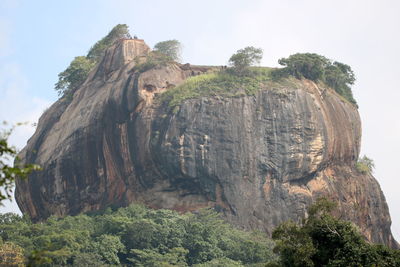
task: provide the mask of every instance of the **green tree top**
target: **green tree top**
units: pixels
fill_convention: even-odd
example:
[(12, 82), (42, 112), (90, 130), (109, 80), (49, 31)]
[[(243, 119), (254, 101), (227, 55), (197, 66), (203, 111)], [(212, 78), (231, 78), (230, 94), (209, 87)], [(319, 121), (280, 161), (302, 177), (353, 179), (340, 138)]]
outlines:
[(330, 61), (326, 58), (320, 55), (313, 53), (298, 53), (293, 55), (292, 55), (287, 58), (283, 58), (279, 59), (278, 63), (283, 66), (285, 66), (289, 73), (299, 79), (303, 77), (315, 81), (321, 79), (323, 79), (324, 73), (325, 68), (329, 65)]
[(131, 36), (129, 32), (129, 27), (125, 24), (118, 24), (104, 37), (93, 45), (89, 51), (87, 55), (87, 58), (95, 61), (98, 62), (102, 56), (105, 50), (109, 47), (117, 40), (123, 38), (131, 38)]
[(154, 51), (166, 56), (167, 57), (172, 60), (180, 62), (181, 52), (182, 47), (180, 42), (174, 39), (175, 40), (170, 40), (159, 42), (154, 46)]
[(234, 70), (237, 74), (243, 74), (244, 71), (249, 67), (256, 64), (259, 64), (263, 56), (263, 50), (260, 48), (256, 48), (252, 46), (250, 46), (239, 50), (234, 54), (230, 57), (229, 62), (230, 65), (233, 66)]
[(325, 57), (314, 53), (298, 53), (291, 55), (287, 58), (282, 58), (278, 61), (280, 65), (285, 66), (283, 68), (275, 70), (272, 74), (274, 78), (279, 78), (291, 75), (299, 79), (305, 78), (316, 82), (320, 81), (326, 84), (350, 102), (356, 105), (356, 102), (353, 97), (351, 89), (351, 85), (353, 85), (356, 79), (351, 67), (343, 63), (335, 61), (333, 62)]
[(94, 44), (91, 48), (86, 56), (81, 56), (75, 57), (66, 70), (58, 74), (58, 81), (55, 85), (55, 90), (58, 92), (59, 96), (64, 96), (71, 97), (76, 90), (81, 86), (86, 79), (91, 70), (95, 67), (102, 57), (106, 49), (112, 45), (116, 40), (123, 38), (131, 38), (127, 24), (118, 24), (103, 38)]
[(274, 251), (280, 254), (280, 261), (276, 266), (300, 267), (315, 266), (400, 266), (400, 253), (387, 247), (367, 243), (356, 227), (353, 223), (337, 219), (332, 213), (337, 205), (325, 198), (321, 198), (308, 209), (309, 216), (300, 225), (292, 222), (283, 223), (275, 229), (272, 236), (276, 243)]
[(113, 211), (109, 209), (89, 215), (68, 216), (64, 218), (51, 217), (41, 223), (35, 224), (31, 223), (28, 218), (9, 214), (0, 214), (0, 249), (2, 241), (11, 242), (22, 247), (25, 255), (29, 257), (28, 266), (141, 266), (145, 267), (190, 266), (197, 264), (206, 264), (198, 266), (263, 266), (265, 262), (275, 257), (272, 252), (272, 243), (264, 234), (247, 232), (236, 229), (222, 220), (219, 215), (210, 210), (201, 210), (196, 214), (182, 214), (169, 210), (154, 210), (137, 205), (132, 205)]
[(363, 174), (372, 174), (375, 167), (375, 164), (373, 160), (365, 155), (363, 157), (359, 158), (356, 164), (356, 170)]
[(74, 91), (80, 87), (86, 79), (89, 73), (97, 63), (95, 61), (91, 60), (84, 56), (79, 56), (75, 57), (66, 70), (58, 74), (59, 80), (55, 85), (55, 89), (57, 90), (59, 96), (72, 95)]

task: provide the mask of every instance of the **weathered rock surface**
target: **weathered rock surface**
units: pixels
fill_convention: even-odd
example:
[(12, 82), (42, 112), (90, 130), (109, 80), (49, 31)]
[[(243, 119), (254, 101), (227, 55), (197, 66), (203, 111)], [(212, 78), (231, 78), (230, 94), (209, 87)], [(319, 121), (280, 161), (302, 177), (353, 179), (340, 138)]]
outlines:
[(298, 220), (306, 215), (306, 207), (321, 195), (338, 201), (342, 218), (349, 219), (358, 225), (369, 240), (397, 247), (390, 230), (391, 220), (384, 196), (376, 180), (370, 175), (359, 174), (353, 167), (359, 153), (361, 133), (360, 119), (356, 108), (332, 91), (305, 80), (296, 82), (295, 86), (262, 89), (254, 96), (228, 97), (206, 97), (184, 101), (174, 113), (154, 99), (157, 95), (172, 86), (181, 84), (187, 77), (207, 71), (206, 67), (172, 64), (151, 69), (143, 73), (135, 73), (135, 64), (150, 51), (142, 40), (123, 40), (109, 49), (103, 60), (74, 95), (71, 104), (61, 98), (40, 117), (37, 130), (19, 156), (25, 162), (41, 164), (43, 171), (32, 174), (28, 180), (17, 182), (16, 198), (21, 210), (37, 221), (52, 215), (60, 216), (101, 209), (110, 206), (123, 206), (133, 202), (141, 202), (152, 207), (189, 211), (212, 205), (234, 224), (247, 229), (261, 229), (269, 233), (278, 224), (289, 219)]

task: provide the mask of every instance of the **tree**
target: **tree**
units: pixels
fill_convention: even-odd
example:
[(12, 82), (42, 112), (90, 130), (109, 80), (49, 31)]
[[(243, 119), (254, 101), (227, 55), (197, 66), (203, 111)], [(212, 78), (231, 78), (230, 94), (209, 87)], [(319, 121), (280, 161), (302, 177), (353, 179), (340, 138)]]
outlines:
[(275, 229), (273, 233), (273, 238), (277, 244), (274, 250), (280, 254), (280, 265), (283, 266), (397, 266), (400, 262), (400, 256), (399, 252), (379, 245), (375, 245), (367, 243), (356, 227), (351, 222), (343, 221), (331, 215), (337, 205), (325, 198), (321, 198), (308, 209), (309, 217), (304, 220), (302, 224), (298, 225), (291, 222), (282, 224)]
[(87, 55), (87, 58), (92, 60), (96, 62), (100, 62), (99, 61), (103, 55), (105, 50), (113, 44), (116, 40), (126, 38), (131, 38), (131, 36), (129, 32), (129, 27), (125, 24), (118, 24), (104, 37), (93, 45), (89, 51)]
[(74, 256), (73, 265), (76, 266), (82, 267), (103, 266), (109, 266), (102, 261), (101, 260), (101, 256), (95, 253), (80, 253)]
[(90, 59), (83, 56), (79, 56), (74, 58), (74, 59), (66, 70), (62, 72), (58, 75), (59, 79), (54, 88), (58, 91), (58, 96), (72, 96), (75, 91), (81, 86), (86, 79), (89, 73), (95, 65), (96, 63)]
[[(0, 130), (0, 205), (2, 200), (11, 199), (15, 180), (17, 177), (22, 179), (27, 177), (28, 174), (35, 170), (40, 170), (39, 166), (35, 164), (27, 164), (23, 166), (19, 165), (19, 158), (15, 155), (17, 155), (17, 150), (15, 147), (8, 145), (8, 139), (15, 127), (15, 126), (10, 129), (6, 130), (4, 129)], [(7, 125), (4, 121), (2, 125)], [(14, 164), (12, 167), (12, 162), (14, 159)]]
[(355, 80), (355, 75), (350, 66), (343, 63), (341, 63), (336, 61), (326, 67), (325, 72), (325, 80), (328, 85), (334, 88), (338, 88), (346, 86), (350, 86), (354, 84)]
[(93, 251), (102, 256), (103, 261), (113, 265), (119, 265), (120, 263), (118, 256), (118, 253), (123, 252), (125, 252), (125, 247), (121, 242), (120, 238), (117, 236), (110, 235), (106, 234), (102, 234), (104, 235), (99, 236), (96, 241), (98, 241), (93, 244)]
[(228, 258), (219, 258), (200, 264), (196, 264), (192, 266), (195, 267), (228, 267), (226, 266), (233, 267), (245, 267), (240, 262), (232, 260)]
[(315, 249), (313, 245), (311, 237), (299, 226), (293, 222), (289, 221), (278, 226), (274, 231), (272, 237), (276, 241), (276, 245), (273, 251), (281, 255), (280, 256), (281, 264), (284, 266), (303, 267), (314, 266), (313, 262), (311, 258), (315, 253)]
[(116, 40), (123, 38), (131, 38), (127, 24), (118, 24), (103, 38), (97, 42), (91, 48), (86, 56), (81, 56), (75, 57), (66, 70), (58, 74), (58, 81), (55, 85), (55, 89), (58, 93), (59, 96), (66, 96), (71, 98), (74, 92), (81, 86), (88, 76), (91, 70), (97, 65), (104, 54), (105, 50), (111, 46)]
[(175, 61), (180, 61), (181, 51), (181, 46), (180, 42), (174, 39), (175, 40), (170, 40), (159, 42), (154, 46), (154, 51), (159, 53), (165, 56), (169, 59)]
[(254, 48), (256, 47), (249, 46), (239, 50), (234, 54), (231, 56), (229, 60), (229, 64), (233, 66), (235, 73), (239, 74), (243, 74), (246, 70), (249, 67), (256, 64), (259, 64), (263, 56), (263, 50), (260, 48)]
[(361, 158), (359, 158), (356, 164), (356, 168), (360, 173), (365, 174), (370, 174), (374, 171), (373, 170), (375, 167), (374, 161), (365, 155)]
[(24, 249), (19, 246), (15, 244), (10, 242), (7, 242), (3, 244), (0, 244), (0, 266), (11, 266), (20, 267), (25, 266)]
[(284, 66), (284, 68), (277, 69), (272, 72), (272, 77), (277, 79), (291, 75), (299, 79), (305, 78), (317, 82), (323, 82), (345, 98), (350, 102), (356, 105), (356, 102), (353, 97), (351, 89), (351, 85), (353, 85), (355, 81), (355, 76), (350, 66), (336, 61), (333, 62), (325, 57), (314, 53), (295, 53), (297, 54), (291, 55), (287, 58), (282, 58), (278, 61), (280, 65)]
[(338, 93), (343, 96), (352, 103), (356, 105), (351, 89), (351, 87), (354, 83), (356, 79), (353, 71), (352, 71), (351, 67), (345, 64), (335, 61), (330, 65), (326, 67), (324, 75), (324, 80), (326, 84), (332, 88)]
[(181, 247), (171, 248), (167, 253), (162, 254), (154, 250), (148, 249), (140, 250), (134, 249), (130, 251), (134, 256), (134, 258), (127, 258), (130, 262), (134, 263), (134, 266), (145, 267), (187, 267), (186, 258), (185, 258), (188, 252), (187, 250)]
[(316, 81), (323, 78), (325, 67), (329, 65), (330, 63), (328, 59), (322, 56), (318, 55), (314, 53), (298, 53), (293, 55), (292, 55), (287, 58), (283, 58), (279, 59), (278, 63), (283, 66), (285, 66), (285, 68), (289, 74), (294, 76), (299, 79), (303, 77), (311, 80)]
[(23, 248), (30, 266), (155, 266), (191, 266), (195, 264), (206, 264), (201, 266), (260, 266), (273, 258), (271, 241), (263, 234), (257, 233), (250, 233), (236, 229), (222, 220), (218, 214), (210, 210), (202, 210), (195, 214), (182, 214), (169, 210), (152, 210), (139, 205), (132, 205), (114, 211), (109, 209), (89, 215), (68, 216), (64, 218), (51, 217), (46, 220), (36, 224), (31, 222), (28, 218), (10, 214), (0, 214), (0, 241), (11, 242)]

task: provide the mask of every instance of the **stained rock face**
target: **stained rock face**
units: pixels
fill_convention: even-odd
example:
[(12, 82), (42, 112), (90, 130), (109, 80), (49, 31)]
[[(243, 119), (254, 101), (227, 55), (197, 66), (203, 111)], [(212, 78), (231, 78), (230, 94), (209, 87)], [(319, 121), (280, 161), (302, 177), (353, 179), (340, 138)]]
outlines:
[(269, 233), (281, 222), (291, 219), (296, 221), (306, 216), (306, 207), (322, 195), (338, 201), (341, 217), (355, 222), (370, 241), (383, 243), (393, 247), (398, 246), (390, 231), (391, 220), (384, 196), (374, 176), (359, 174), (353, 167), (359, 153), (361, 133), (360, 119), (356, 108), (344, 100), (331, 89), (323, 88), (307, 80), (297, 81), (295, 86), (262, 89), (255, 96), (227, 97), (208, 97), (186, 100), (173, 112), (157, 100), (157, 95), (173, 86), (183, 83), (186, 78), (208, 71), (207, 67), (173, 64), (154, 68), (142, 73), (135, 72), (135, 65), (151, 51), (142, 40), (122, 40), (107, 51), (103, 60), (73, 97), (70, 103), (62, 99), (53, 104), (40, 118), (37, 130), (19, 156), (26, 162), (40, 164), (44, 170), (33, 174), (27, 180), (17, 182), (16, 198), (21, 210), (37, 221), (52, 215), (71, 215), (112, 206), (124, 206), (134, 202), (141, 202), (151, 207), (190, 211), (205, 207), (214, 207), (235, 225), (248, 229), (260, 229)]

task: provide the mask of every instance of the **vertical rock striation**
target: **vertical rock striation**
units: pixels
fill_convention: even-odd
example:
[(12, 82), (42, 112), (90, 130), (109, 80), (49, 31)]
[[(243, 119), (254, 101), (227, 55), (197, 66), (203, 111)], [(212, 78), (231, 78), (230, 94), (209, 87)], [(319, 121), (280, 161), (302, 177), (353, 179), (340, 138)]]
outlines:
[(184, 101), (175, 112), (155, 100), (157, 95), (171, 87), (181, 84), (187, 77), (205, 72), (210, 68), (175, 64), (169, 64), (140, 73), (134, 68), (151, 51), (142, 40), (121, 40), (107, 51), (102, 61), (76, 93), (70, 103), (63, 99), (58, 100), (40, 118), (37, 130), (20, 155), (23, 161), (43, 165), (43, 171), (32, 174), (27, 181), (17, 181), (16, 198), (22, 211), (38, 221), (52, 215), (61, 216), (100, 209), (110, 206), (123, 206), (133, 202), (140, 202), (152, 207), (189, 211), (211, 206), (222, 212), (229, 221), (242, 228), (263, 230), (270, 234), (275, 225), (290, 219), (298, 220), (306, 216), (306, 207), (321, 195), (338, 201), (341, 217), (355, 222), (370, 241), (397, 247), (390, 230), (391, 221), (386, 201), (376, 180), (370, 175), (362, 175), (353, 168), (359, 153), (361, 133), (360, 119), (356, 108), (331, 90), (306, 80), (296, 81), (290, 86), (262, 89), (254, 96), (226, 97), (204, 97)]

